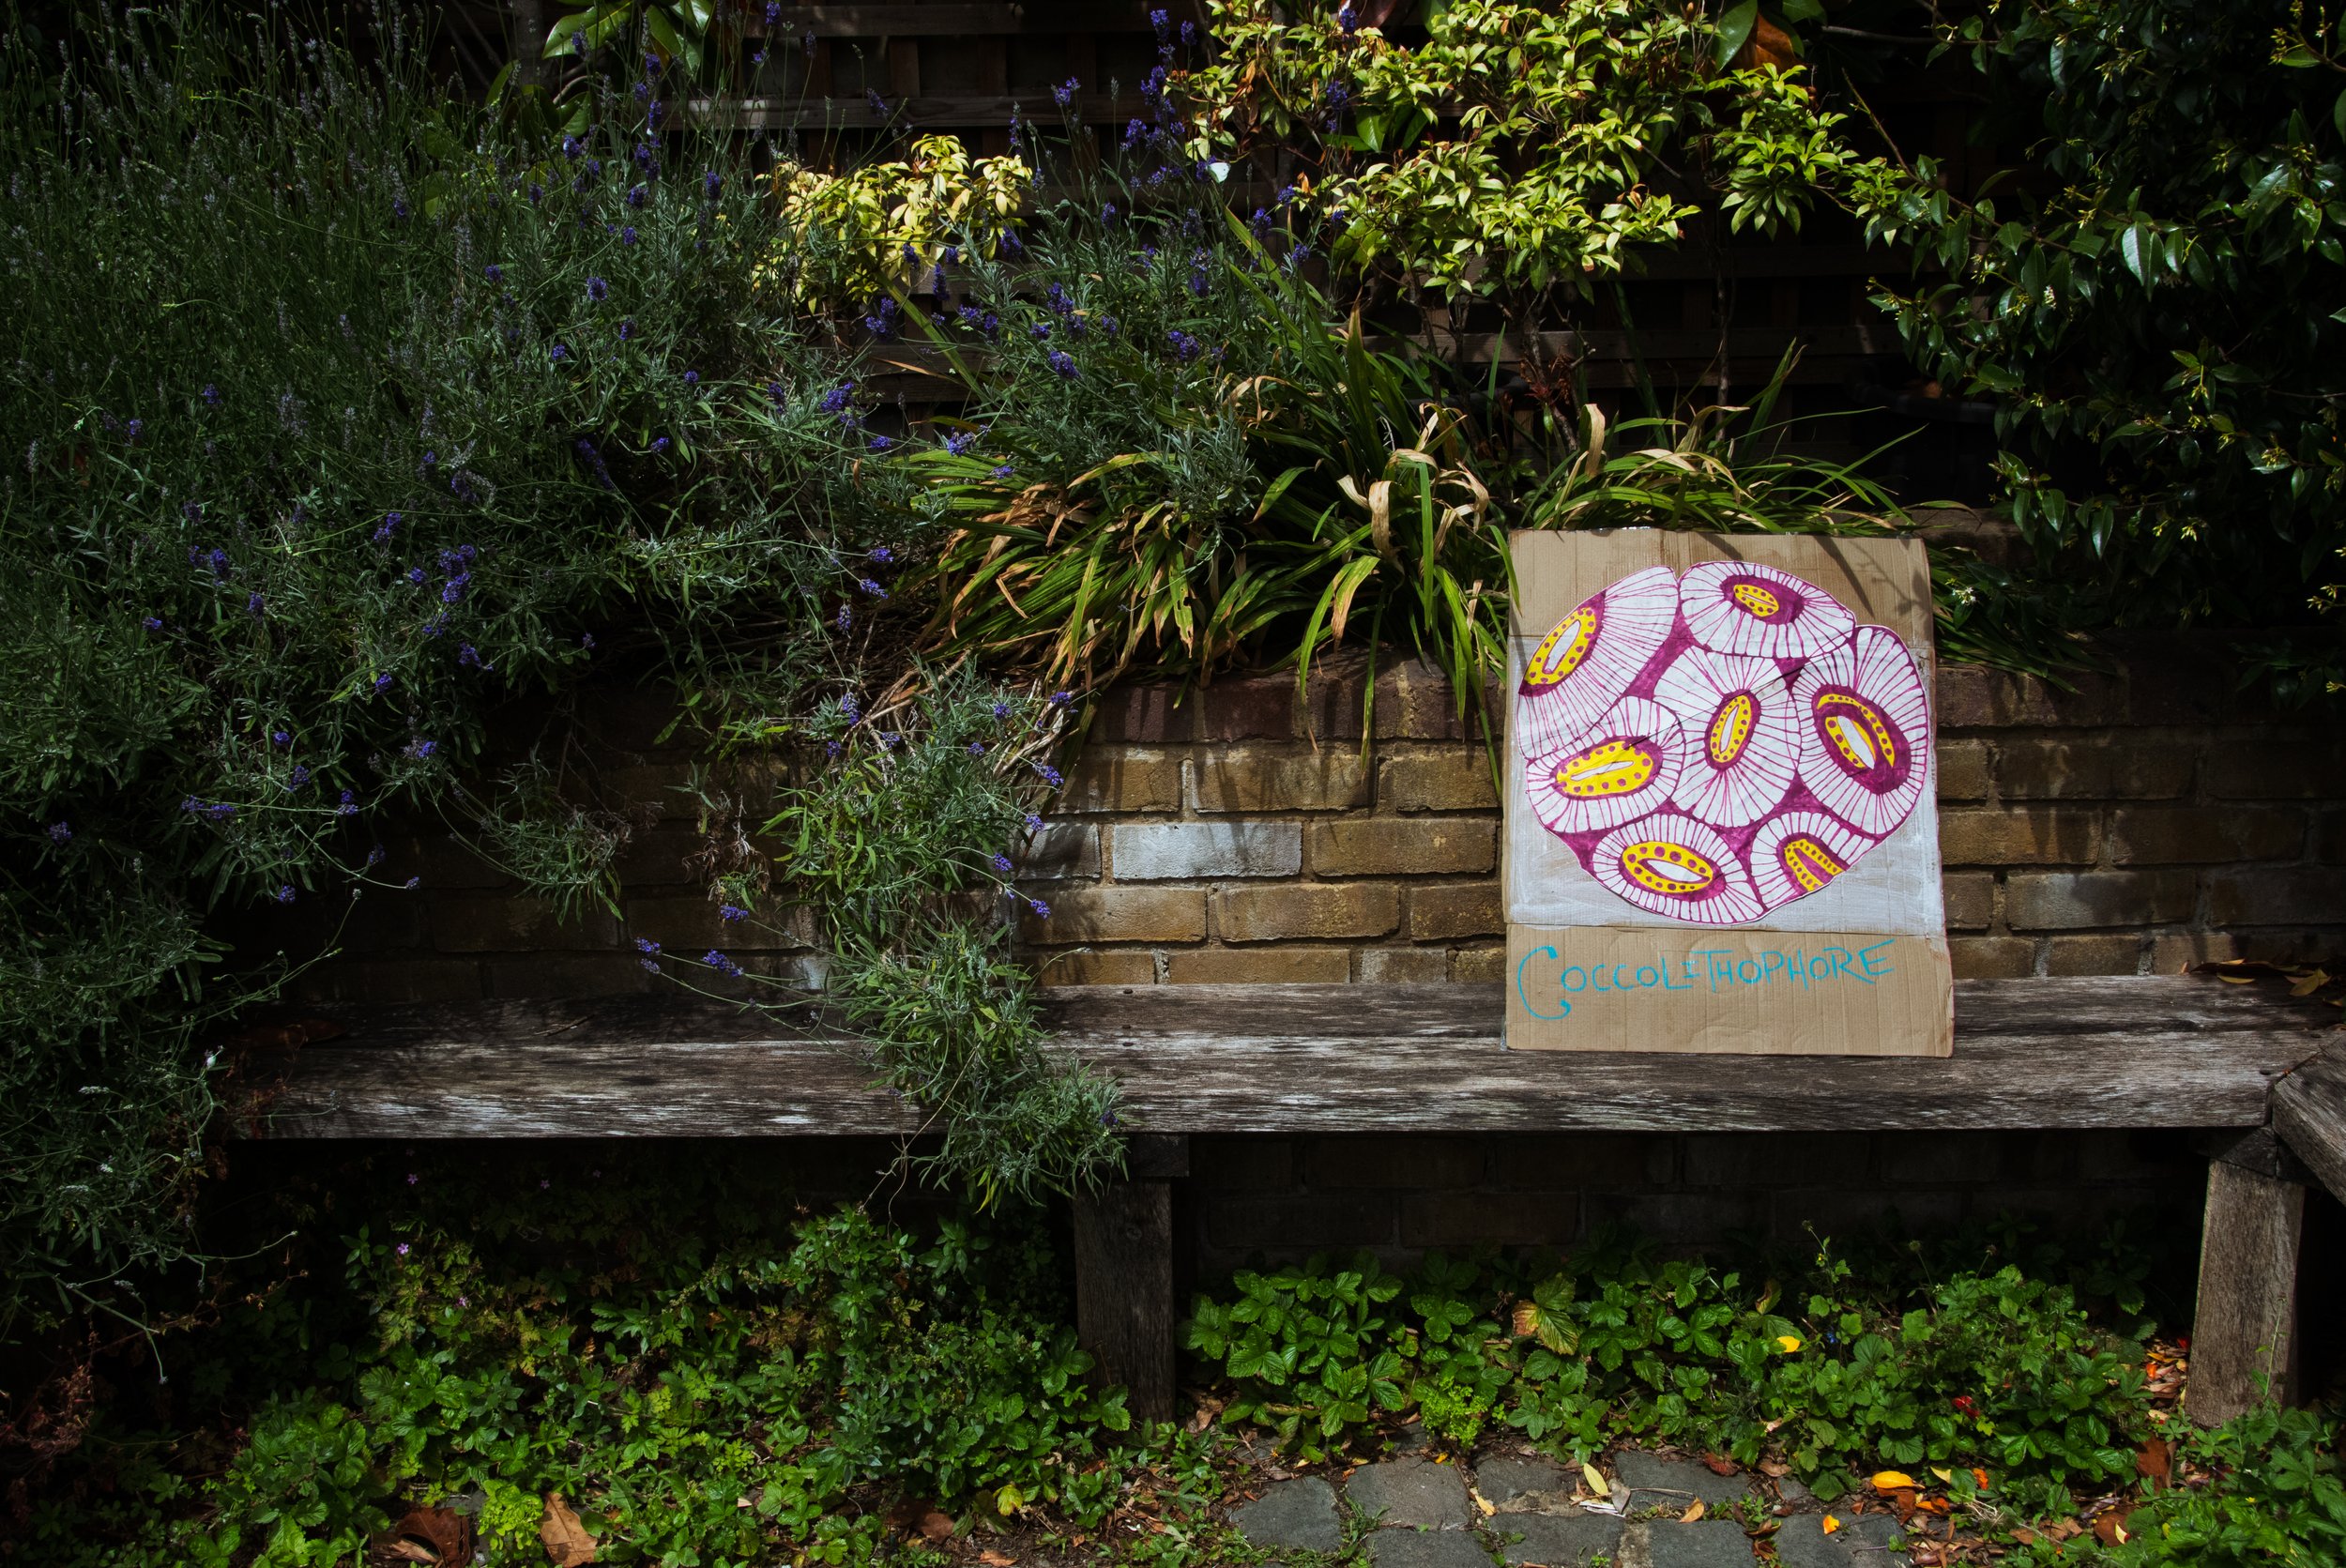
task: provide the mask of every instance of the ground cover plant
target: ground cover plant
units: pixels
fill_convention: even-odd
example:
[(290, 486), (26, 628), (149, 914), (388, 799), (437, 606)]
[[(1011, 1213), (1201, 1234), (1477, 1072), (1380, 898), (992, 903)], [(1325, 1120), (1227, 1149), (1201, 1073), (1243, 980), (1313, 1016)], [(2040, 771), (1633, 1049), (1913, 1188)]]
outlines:
[[(1236, 1563), (1257, 1558), (1221, 1520), (1226, 1501), (1299, 1469), (1338, 1471), (1421, 1427), (1443, 1454), (1526, 1448), (1606, 1477), (1617, 1446), (1673, 1447), (1805, 1484), (1839, 1514), (1908, 1502), (1959, 1557), (2124, 1563), (2314, 1563), (2346, 1533), (2333, 1423), (2313, 1412), (2262, 1410), (2202, 1435), (2175, 1412), (2180, 1350), (2156, 1324), (2154, 1256), (2121, 1231), (2097, 1245), (2055, 1245), (2019, 1226), (1906, 1245), (1870, 1240), (1773, 1256), (1662, 1260), (1629, 1238), (1602, 1239), (1566, 1258), (1429, 1258), (1402, 1275), (1363, 1258), (1245, 1271), (1193, 1302), (1190, 1380), (1202, 1393), (1179, 1425), (1139, 1428), (1074, 1345), (1064, 1269), (1044, 1229), (1019, 1218), (797, 1202), (770, 1163), (736, 1152), (512, 1151), (490, 1158), (422, 1149), (232, 1181), (238, 1227), (277, 1240), (229, 1273), (204, 1326), (167, 1347), (168, 1384), (136, 1348), (96, 1370), (117, 1386), (50, 1391), (81, 1439), (11, 1487), (8, 1555), (71, 1565), (346, 1563), (387, 1539), (468, 1540), (478, 1561), (535, 1560), (591, 1542), (598, 1561), (690, 1564), (916, 1562)], [(1746, 1525), (1763, 1542), (1781, 1517), (1756, 1509)]]

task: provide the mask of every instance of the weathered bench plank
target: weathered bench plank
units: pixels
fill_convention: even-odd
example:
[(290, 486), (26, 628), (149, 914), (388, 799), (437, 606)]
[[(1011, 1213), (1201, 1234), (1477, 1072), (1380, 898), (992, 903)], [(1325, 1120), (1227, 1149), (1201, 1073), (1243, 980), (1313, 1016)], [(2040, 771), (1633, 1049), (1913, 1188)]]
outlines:
[[(1946, 1059), (1508, 1053), (1501, 1043), (1501, 996), (1495, 985), (1071, 988), (1048, 995), (1062, 1043), (1120, 1077), (1135, 1124), (1165, 1133), (1776, 1130), (2151, 1127), (2262, 1126), (2272, 1083), (2320, 1052), (2319, 1013), (2258, 988), (2181, 976), (1959, 982), (1956, 1055)], [(270, 1137), (465, 1137), (901, 1134), (921, 1129), (919, 1113), (872, 1085), (852, 1049), (815, 1028), (794, 1037), (762, 1015), (669, 997), (388, 1008), (347, 1014), (348, 1038), (300, 1051), (252, 1121)]]
[(2304, 1064), (2276, 1084), (2272, 1097), (2272, 1116), (2275, 1132), (2335, 1196), (2346, 1201), (2346, 1060), (2334, 1051)]

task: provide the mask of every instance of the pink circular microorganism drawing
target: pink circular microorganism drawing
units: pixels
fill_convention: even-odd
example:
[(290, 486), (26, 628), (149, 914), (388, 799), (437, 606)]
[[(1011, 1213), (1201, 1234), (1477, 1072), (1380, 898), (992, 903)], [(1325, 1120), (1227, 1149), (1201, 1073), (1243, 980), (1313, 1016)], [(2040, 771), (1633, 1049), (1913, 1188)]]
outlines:
[(1572, 747), (1526, 762), (1526, 785), (1534, 812), (1550, 831), (1561, 834), (1596, 832), (1650, 814), (1668, 803), (1686, 766), (1686, 740), (1681, 724), (1669, 710), (1652, 701), (1624, 697), (1578, 738)]
[(1540, 756), (1561, 750), (1600, 720), (1621, 698), (1670, 635), (1678, 616), (1678, 585), (1668, 568), (1656, 566), (1620, 579), (1576, 608), (1531, 651), (1518, 691), (1516, 721), (1525, 756)]
[(1574, 609), (1533, 651), (1518, 693), (1515, 726), (1530, 808), (1602, 886), (1638, 907), (1699, 925), (1740, 924), (1826, 888), (1900, 826), (1921, 799), (1929, 777), (1930, 711), (1922, 676), (1902, 640), (1887, 628), (1862, 624), (1827, 592), (1780, 569), (1733, 560), (1697, 564), (1679, 578), (1658, 566), (1626, 576)]
[(1678, 585), (1685, 629), (1697, 644), (1721, 653), (1783, 659), (1809, 659), (1847, 639), (1855, 624), (1854, 617), (1829, 595), (1786, 571), (1756, 563), (1722, 561), (1700, 563), (1689, 569)]
[(1589, 867), (1599, 881), (1619, 896), (1645, 909), (1692, 923), (1723, 925), (1742, 923), (1760, 917), (1763, 907), (1746, 869), (1726, 839), (1714, 829), (1689, 816), (1667, 811), (1613, 829), (1595, 845)]

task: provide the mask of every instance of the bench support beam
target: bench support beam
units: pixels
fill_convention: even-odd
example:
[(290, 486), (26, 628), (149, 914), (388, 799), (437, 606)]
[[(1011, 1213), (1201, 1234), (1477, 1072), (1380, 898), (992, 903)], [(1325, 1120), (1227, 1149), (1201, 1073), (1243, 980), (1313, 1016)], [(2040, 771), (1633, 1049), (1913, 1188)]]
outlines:
[(1125, 1385), (1135, 1421), (1172, 1420), (1176, 1394), (1172, 1178), (1187, 1175), (1188, 1138), (1138, 1134), (1128, 1146), (1128, 1179), (1077, 1198), (1073, 1206), (1078, 1338), (1094, 1359), (1102, 1381)]
[(2305, 1186), (2285, 1174), (2269, 1133), (2242, 1140), (2237, 1164), (2226, 1153), (2211, 1159), (2186, 1404), (2187, 1415), (2200, 1425), (2219, 1425), (2266, 1398), (2287, 1399), (2295, 1326), (2295, 1286)]

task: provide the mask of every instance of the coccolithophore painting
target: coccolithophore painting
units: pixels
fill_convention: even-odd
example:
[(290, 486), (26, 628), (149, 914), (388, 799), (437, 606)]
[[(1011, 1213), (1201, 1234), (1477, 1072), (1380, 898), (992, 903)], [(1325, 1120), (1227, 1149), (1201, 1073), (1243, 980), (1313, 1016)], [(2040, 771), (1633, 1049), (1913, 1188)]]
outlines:
[(1887, 628), (1862, 624), (1824, 590), (1774, 567), (1725, 560), (1699, 564), (1678, 578), (1659, 565), (1621, 579), (1574, 610), (1534, 648), (1518, 692), (1516, 723), (1531, 809), (1605, 888), (1639, 908), (1695, 924), (1740, 924), (1824, 888), (1897, 828), (1919, 802), (1928, 776), (1929, 712), (1922, 677), (1902, 641)]

